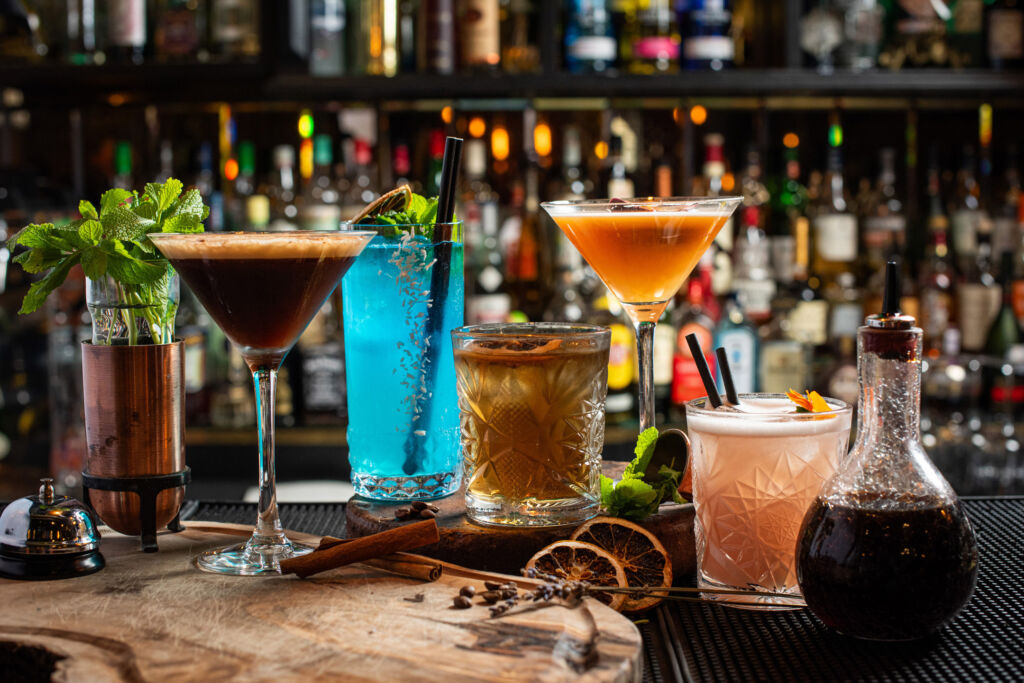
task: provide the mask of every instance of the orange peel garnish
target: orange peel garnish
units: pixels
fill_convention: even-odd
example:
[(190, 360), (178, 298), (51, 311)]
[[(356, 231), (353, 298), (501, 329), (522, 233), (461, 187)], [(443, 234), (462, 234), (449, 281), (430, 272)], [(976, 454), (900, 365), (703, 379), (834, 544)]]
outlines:
[(821, 396), (818, 392), (811, 390), (806, 392), (805, 396), (789, 388), (786, 395), (797, 407), (807, 412), (819, 413), (824, 412), (831, 412), (832, 408), (828, 404)]

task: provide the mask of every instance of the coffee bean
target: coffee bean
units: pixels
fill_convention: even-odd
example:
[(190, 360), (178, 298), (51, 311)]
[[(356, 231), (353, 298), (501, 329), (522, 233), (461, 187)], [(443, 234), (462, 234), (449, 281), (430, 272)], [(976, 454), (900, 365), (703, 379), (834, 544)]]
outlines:
[(497, 582), (491, 581), (484, 581), (485, 586), (489, 591), (499, 590), (503, 588), (503, 584)]
[(408, 508), (400, 508), (395, 511), (395, 517), (400, 520), (405, 520), (409, 518), (411, 514), (411, 510)]
[(480, 594), (480, 597), (488, 604), (494, 604), (501, 598), (501, 594), (497, 591), (487, 591)]
[(422, 501), (416, 501), (411, 504), (411, 509), (418, 512), (427, 508), (428, 504)]
[(460, 590), (460, 595), (470, 598), (474, 597), (475, 593), (475, 587), (469, 585), (465, 585)]
[(437, 516), (435, 512), (431, 510), (427, 509), (419, 510), (419, 517), (423, 519), (433, 519)]
[(471, 600), (467, 597), (463, 595), (459, 595), (453, 599), (453, 607), (457, 609), (466, 609), (472, 606)]
[(435, 513), (439, 513), (440, 510), (439, 507), (433, 505), (429, 505), (428, 508)]

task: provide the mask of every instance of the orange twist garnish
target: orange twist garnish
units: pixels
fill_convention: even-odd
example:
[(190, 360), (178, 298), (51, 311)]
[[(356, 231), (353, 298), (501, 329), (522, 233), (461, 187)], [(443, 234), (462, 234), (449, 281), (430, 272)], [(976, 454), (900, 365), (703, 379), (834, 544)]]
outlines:
[(832, 409), (819, 393), (812, 390), (806, 392), (805, 396), (789, 388), (786, 395), (798, 408), (806, 412), (820, 413), (833, 411)]

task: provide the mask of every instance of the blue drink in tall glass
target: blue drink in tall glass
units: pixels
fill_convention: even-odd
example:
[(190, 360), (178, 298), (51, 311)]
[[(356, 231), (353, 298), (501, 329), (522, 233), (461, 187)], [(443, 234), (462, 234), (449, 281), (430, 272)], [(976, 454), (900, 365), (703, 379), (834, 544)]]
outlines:
[[(373, 499), (394, 501), (437, 498), (455, 492), (461, 484), (461, 455), (459, 439), (459, 415), (450, 331), (463, 324), (464, 287), (461, 224), (450, 226), (453, 240), (435, 244), (413, 227), (408, 234), (375, 237), (347, 274), (343, 292), (344, 327), (349, 420), (348, 441), (352, 483), (357, 494)], [(437, 264), (450, 254), (447, 278), (442, 277), (443, 267)]]

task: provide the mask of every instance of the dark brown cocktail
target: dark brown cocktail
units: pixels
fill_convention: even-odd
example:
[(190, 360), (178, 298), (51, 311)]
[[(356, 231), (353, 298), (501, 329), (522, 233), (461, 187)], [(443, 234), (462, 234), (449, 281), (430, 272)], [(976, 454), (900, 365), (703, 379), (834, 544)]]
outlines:
[(274, 456), (274, 400), (277, 368), (357, 256), (376, 232), (322, 232), (155, 234), (150, 236), (157, 248), (169, 260), (248, 363), (255, 379), (260, 441), (259, 517), (252, 536), (246, 544), (205, 552), (195, 559), (198, 566), (206, 571), (240, 575), (277, 574), (280, 560), (312, 550), (289, 541), (283, 532), (277, 513)]

